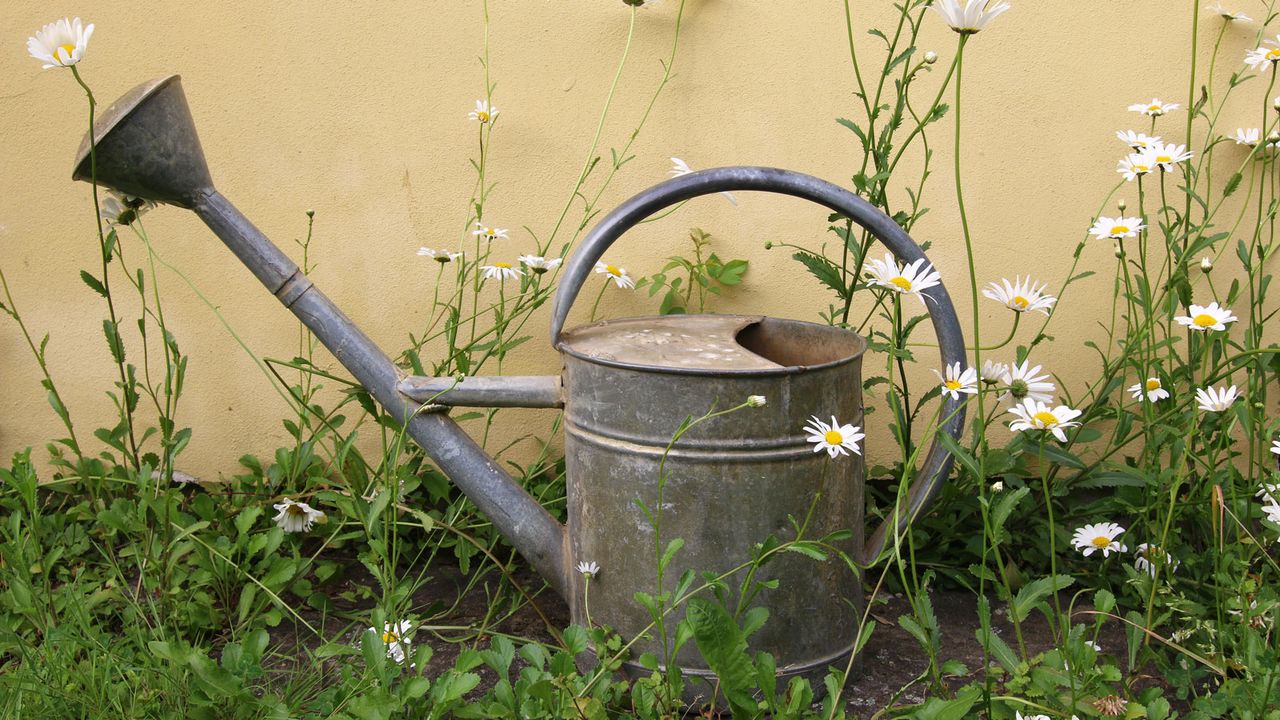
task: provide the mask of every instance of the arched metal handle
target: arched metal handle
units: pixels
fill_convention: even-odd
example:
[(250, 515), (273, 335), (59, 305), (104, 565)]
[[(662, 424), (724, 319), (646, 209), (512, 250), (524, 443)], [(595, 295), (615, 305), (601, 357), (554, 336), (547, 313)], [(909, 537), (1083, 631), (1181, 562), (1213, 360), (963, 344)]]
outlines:
[[(632, 197), (604, 218), (583, 241), (566, 266), (552, 306), (551, 343), (557, 348), (565, 320), (587, 277), (608, 248), (627, 231), (646, 218), (676, 204), (694, 197), (728, 191), (763, 191), (799, 197), (827, 207), (853, 220), (883, 243), (901, 262), (908, 263), (926, 257), (921, 249), (900, 226), (882, 212), (850, 191), (809, 175), (774, 168), (756, 167), (728, 167), (700, 171), (673, 178)], [(864, 544), (863, 564), (871, 564), (884, 548), (889, 531), (904, 528), (932, 501), (950, 470), (954, 458), (938, 438), (934, 439), (916, 480), (911, 485), (905, 504), (889, 516)], [(956, 363), (968, 366), (962, 334), (955, 310), (943, 284), (924, 290), (944, 366)], [(946, 399), (941, 416), (947, 419), (938, 431), (959, 440), (964, 424), (964, 405), (959, 399)]]

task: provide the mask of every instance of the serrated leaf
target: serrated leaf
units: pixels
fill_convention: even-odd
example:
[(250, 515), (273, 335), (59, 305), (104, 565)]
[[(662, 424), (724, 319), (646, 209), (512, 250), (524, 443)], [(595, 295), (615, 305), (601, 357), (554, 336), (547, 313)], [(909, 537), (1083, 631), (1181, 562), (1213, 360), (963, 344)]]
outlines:
[(1054, 575), (1030, 582), (1019, 590), (1009, 607), (1011, 617), (1017, 622), (1025, 620), (1033, 609), (1049, 595), (1072, 585), (1075, 581), (1068, 575)]

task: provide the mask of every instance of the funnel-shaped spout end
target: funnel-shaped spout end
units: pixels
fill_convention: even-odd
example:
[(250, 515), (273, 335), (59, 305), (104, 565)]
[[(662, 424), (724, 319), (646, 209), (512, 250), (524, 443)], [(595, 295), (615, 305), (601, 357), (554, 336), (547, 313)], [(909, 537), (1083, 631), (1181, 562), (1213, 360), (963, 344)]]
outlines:
[(96, 174), (97, 183), (130, 195), (189, 208), (201, 193), (213, 186), (178, 74), (166, 77), (146, 82), (132, 89), (99, 115), (92, 130), (97, 151), (91, 159), (91, 139), (87, 133), (77, 154), (73, 179), (91, 181)]

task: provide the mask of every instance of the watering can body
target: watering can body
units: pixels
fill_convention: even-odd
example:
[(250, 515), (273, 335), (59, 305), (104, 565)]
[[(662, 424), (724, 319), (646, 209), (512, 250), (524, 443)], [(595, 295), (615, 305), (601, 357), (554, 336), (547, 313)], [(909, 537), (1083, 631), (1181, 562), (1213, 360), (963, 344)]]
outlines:
[[(80, 147), (73, 177), (194, 211), (275, 296), (312, 332), (569, 603), (575, 623), (607, 624), (627, 638), (647, 632), (651, 617), (633, 596), (670, 590), (684, 571), (724, 573), (748, 561), (757, 542), (793, 539), (800, 524), (811, 539), (838, 530), (852, 530), (826, 562), (787, 552), (765, 566), (758, 578), (777, 585), (751, 598), (769, 609), (770, 619), (751, 639), (752, 647), (773, 654), (780, 675), (821, 676), (829, 664), (842, 665), (853, 648), (863, 600), (857, 566), (870, 563), (931, 500), (950, 470), (951, 456), (936, 437), (907, 491), (875, 532), (863, 541), (863, 465), (857, 454), (830, 458), (807, 442), (803, 428), (809, 417), (862, 426), (860, 364), (866, 341), (847, 330), (795, 321), (739, 316), (684, 316), (619, 320), (563, 331), (569, 309), (604, 250), (635, 224), (684, 200), (724, 191), (765, 191), (807, 199), (836, 211), (881, 241), (904, 263), (925, 258), (919, 247), (890, 218), (843, 188), (809, 176), (771, 168), (720, 168), (677, 177), (637, 195), (606, 216), (582, 242), (562, 273), (552, 309), (551, 341), (562, 353), (563, 371), (555, 376), (514, 378), (409, 378), (286, 256), (213, 187), (177, 75), (142, 84), (106, 109)], [(453, 405), (564, 407), (568, 521), (563, 526), (520, 487), (447, 415)], [(944, 286), (923, 291), (945, 363), (967, 365), (959, 325)], [(685, 699), (708, 700), (714, 676), (689, 642), (674, 660), (693, 679)], [(768, 404), (707, 419), (671, 443), (682, 418), (736, 406), (756, 394)], [(938, 433), (958, 437), (963, 425), (963, 404), (953, 397), (944, 401)], [(685, 541), (657, 588), (657, 555), (676, 537)], [(594, 562), (600, 570), (589, 582), (574, 566)], [(681, 613), (676, 610), (665, 621), (669, 637)], [(663, 653), (656, 640), (636, 652)]]

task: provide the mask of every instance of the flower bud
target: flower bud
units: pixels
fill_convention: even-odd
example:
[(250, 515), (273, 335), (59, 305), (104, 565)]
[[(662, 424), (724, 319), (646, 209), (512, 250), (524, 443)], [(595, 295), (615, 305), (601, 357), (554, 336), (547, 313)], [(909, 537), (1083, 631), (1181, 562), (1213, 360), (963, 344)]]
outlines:
[(773, 245), (772, 241), (766, 241), (764, 245), (764, 249), (768, 250), (772, 249)]
[(1127, 206), (1127, 202), (1122, 198), (1117, 201), (1117, 205), (1118, 209), (1122, 212), (1126, 210)]
[(1001, 481), (996, 481), (991, 484), (990, 488), (992, 492), (1000, 492), (1004, 490), (1004, 483)]
[(1280, 97), (1277, 97), (1273, 102), (1273, 108), (1277, 110), (1278, 111), (1280, 111)]
[(923, 59), (925, 63), (931, 65), (937, 62), (938, 56), (936, 52), (932, 51), (927, 51), (924, 55)]
[(1280, 142), (1280, 131), (1273, 131), (1267, 135), (1267, 142), (1273, 145)]
[(1123, 249), (1121, 245), (1117, 243), (1114, 249), (1114, 254), (1116, 258), (1124, 258), (1124, 253)]
[(305, 213), (308, 218), (313, 218), (315, 214), (315, 210), (313, 209), (308, 209)]
[(746, 404), (750, 407), (762, 407), (767, 404), (767, 400), (765, 396), (759, 395), (752, 395), (747, 398)]
[(1202, 258), (1200, 264), (1200, 268), (1203, 273), (1209, 273), (1213, 268), (1213, 263), (1209, 257), (1206, 256)]

